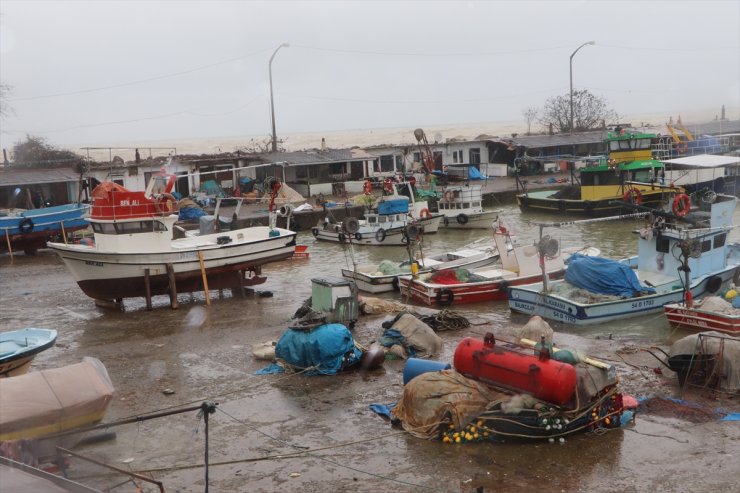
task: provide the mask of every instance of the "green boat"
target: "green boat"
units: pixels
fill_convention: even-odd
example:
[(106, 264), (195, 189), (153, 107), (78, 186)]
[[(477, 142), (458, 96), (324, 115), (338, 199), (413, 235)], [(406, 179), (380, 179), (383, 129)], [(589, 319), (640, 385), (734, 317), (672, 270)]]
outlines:
[(609, 132), (605, 141), (609, 152), (607, 157), (585, 158), (586, 166), (580, 169), (580, 184), (569, 185), (557, 191), (526, 191), (517, 195), (517, 203), (522, 211), (533, 211), (559, 214), (600, 217), (624, 214), (632, 211), (623, 203), (628, 203), (653, 208), (661, 206), (674, 194), (683, 193), (683, 189), (664, 182), (664, 166), (662, 162), (654, 159), (652, 153), (652, 143), (657, 140), (657, 134), (628, 132), (623, 131)]

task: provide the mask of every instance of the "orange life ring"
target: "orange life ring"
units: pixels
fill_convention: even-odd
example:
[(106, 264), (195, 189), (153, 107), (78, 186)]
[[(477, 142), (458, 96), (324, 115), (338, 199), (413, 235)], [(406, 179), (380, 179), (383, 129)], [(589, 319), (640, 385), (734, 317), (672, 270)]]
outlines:
[(419, 214), (421, 218), (431, 219), (432, 215), (428, 208), (423, 208), (420, 212), (420, 214)]
[(454, 202), (455, 195), (453, 191), (451, 190), (446, 190), (444, 194), (445, 201), (449, 203)]
[(672, 206), (672, 211), (675, 215), (679, 217), (683, 217), (687, 215), (690, 209), (690, 199), (688, 195), (682, 193), (675, 196)]
[(688, 146), (687, 142), (683, 141), (677, 142), (676, 149), (679, 154), (683, 154), (687, 152)]
[(636, 205), (640, 205), (642, 202), (642, 194), (640, 190), (634, 188), (630, 188), (623, 194), (623, 198), (624, 202), (627, 202)]
[(173, 212), (176, 207), (176, 200), (172, 194), (166, 193), (158, 195), (154, 203), (156, 211), (161, 214)]
[(365, 195), (370, 195), (372, 192), (373, 186), (371, 181), (370, 180), (366, 180), (363, 186), (363, 191)]
[(393, 180), (389, 178), (385, 178), (383, 182), (383, 191), (389, 194), (393, 194), (394, 190)]

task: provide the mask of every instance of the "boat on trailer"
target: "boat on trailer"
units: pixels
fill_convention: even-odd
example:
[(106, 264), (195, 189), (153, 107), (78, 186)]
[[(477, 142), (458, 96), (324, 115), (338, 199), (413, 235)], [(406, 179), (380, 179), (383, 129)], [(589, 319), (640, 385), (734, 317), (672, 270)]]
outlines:
[(213, 223), (201, 220), (199, 233), (177, 229), (176, 199), (170, 194), (177, 176), (161, 173), (152, 177), (146, 191), (131, 191), (115, 183), (105, 182), (93, 190), (93, 202), (90, 221), (94, 234), (94, 242), (82, 244), (49, 243), (49, 247), (59, 255), (85, 294), (96, 300), (120, 302), (123, 298), (144, 297), (150, 307), (151, 296), (169, 293), (172, 305), (176, 306), (176, 293), (228, 289), (242, 290), (246, 287), (264, 282), (265, 278), (260, 275), (262, 265), (292, 257), (295, 251), (296, 233), (285, 229), (262, 226), (216, 231)]

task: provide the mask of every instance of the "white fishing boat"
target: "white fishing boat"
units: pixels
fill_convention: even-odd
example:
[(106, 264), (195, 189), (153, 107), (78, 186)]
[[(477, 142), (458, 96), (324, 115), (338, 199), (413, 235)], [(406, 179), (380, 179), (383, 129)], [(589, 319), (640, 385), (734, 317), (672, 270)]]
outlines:
[(733, 196), (713, 194), (696, 196), (691, 200), (684, 194), (677, 194), (672, 201), (672, 212), (654, 212), (649, 214), (644, 228), (636, 232), (638, 239), (638, 255), (609, 263), (604, 260), (578, 260), (569, 264), (564, 280), (511, 287), (509, 291), (509, 305), (512, 311), (577, 325), (595, 324), (662, 311), (665, 304), (681, 302), (686, 296), (697, 299), (706, 294), (714, 294), (731, 281), (740, 282), (740, 244), (727, 242), (737, 199)]
[(16, 376), (26, 373), (36, 355), (54, 345), (57, 337), (57, 331), (51, 329), (31, 328), (0, 332), (0, 377)]
[(176, 300), (176, 292), (189, 292), (228, 288), (237, 289), (265, 281), (260, 275), (262, 265), (292, 257), (295, 249), (295, 233), (285, 229), (263, 226), (212, 232), (215, 223), (201, 220), (200, 234), (177, 230), (178, 238), (174, 238), (178, 216), (174, 213), (175, 201), (170, 192), (177, 177), (163, 174), (152, 177), (146, 192), (130, 191), (119, 185), (108, 182), (99, 185), (93, 192), (93, 202), (90, 221), (94, 234), (94, 242), (90, 244), (72, 244), (52, 243), (48, 245), (60, 256), (84, 293), (97, 300), (118, 301), (124, 298), (145, 297), (149, 303), (152, 295), (168, 294)]
[[(499, 225), (493, 231), (493, 238), (498, 252), (505, 251), (499, 258), (499, 264), (471, 270), (444, 269), (416, 276), (410, 275), (399, 276), (400, 292), (418, 302), (430, 305), (447, 306), (453, 304), (458, 304), (488, 301), (505, 300), (508, 287), (520, 284), (526, 284), (542, 279), (543, 275), (553, 278), (562, 277), (565, 269), (559, 242), (553, 238), (543, 237), (537, 245), (525, 245), (514, 247), (507, 229)], [(458, 278), (463, 275), (464, 279)]]
[(348, 218), (342, 223), (333, 223), (327, 218), (317, 226), (312, 229), (312, 233), (317, 240), (377, 246), (402, 246), (408, 244), (410, 237), (414, 238), (420, 234), (429, 234), (437, 232), (442, 216), (425, 216), (415, 219), (409, 215), (409, 207), (410, 199), (402, 195), (392, 195), (383, 198), (378, 202), (374, 212), (367, 212), (364, 219)]
[(442, 199), (437, 202), (438, 211), (443, 215), (443, 224), (445, 228), (456, 229), (489, 229), (497, 219), (500, 211), (484, 211), (482, 204), (482, 187), (478, 185), (463, 184), (465, 185), (451, 185), (444, 188)]
[[(400, 290), (398, 276), (411, 273), (411, 262), (407, 261), (400, 263), (385, 261), (378, 265), (363, 265), (353, 269), (342, 269), (342, 274), (345, 279), (354, 281), (358, 288), (362, 291), (375, 294), (379, 293)], [(424, 273), (442, 269), (466, 268), (471, 269), (493, 264), (499, 257), (497, 249), (493, 246), (485, 249), (478, 249), (466, 248), (430, 256), (424, 256), (416, 260), (420, 273)]]

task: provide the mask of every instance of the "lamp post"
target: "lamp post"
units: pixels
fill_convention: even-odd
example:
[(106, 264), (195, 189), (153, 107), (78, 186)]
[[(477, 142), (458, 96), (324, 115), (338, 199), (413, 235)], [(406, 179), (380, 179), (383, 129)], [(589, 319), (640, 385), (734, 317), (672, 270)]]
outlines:
[(271, 148), (271, 152), (277, 152), (277, 146), (276, 142), (277, 140), (276, 133), (275, 116), (273, 96), (272, 73), (271, 67), (274, 58), (277, 53), (281, 48), (285, 47), (289, 47), (289, 43), (284, 43), (276, 48), (269, 60), (268, 68), (269, 74), (270, 96), (271, 114), (272, 136)]
[(596, 41), (589, 41), (579, 46), (570, 56), (570, 133), (573, 134), (574, 120), (573, 97), (573, 77), (572, 64), (573, 58), (578, 51), (582, 48), (587, 45), (594, 45)]

